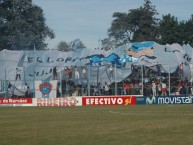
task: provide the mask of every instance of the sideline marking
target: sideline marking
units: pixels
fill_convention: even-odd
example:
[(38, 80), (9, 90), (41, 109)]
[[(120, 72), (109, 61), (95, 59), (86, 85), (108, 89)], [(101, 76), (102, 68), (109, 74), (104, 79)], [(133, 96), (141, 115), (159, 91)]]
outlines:
[(171, 114), (164, 114), (168, 112), (162, 112), (164, 113), (162, 114), (155, 113), (149, 112), (148, 114), (146, 110), (145, 114), (144, 112), (138, 113), (131, 113), (127, 112), (129, 113), (119, 112), (113, 111), (109, 111), (109, 113), (116, 114), (129, 115), (158, 115), (156, 116), (161, 115), (169, 116), (167, 115), (172, 116), (172, 115), (175, 116), (173, 115), (177, 116), (175, 115), (184, 116), (192, 116), (193, 115), (193, 112), (191, 112), (192, 114), (178, 114), (175, 112), (177, 114), (175, 114), (171, 112), (169, 112)]

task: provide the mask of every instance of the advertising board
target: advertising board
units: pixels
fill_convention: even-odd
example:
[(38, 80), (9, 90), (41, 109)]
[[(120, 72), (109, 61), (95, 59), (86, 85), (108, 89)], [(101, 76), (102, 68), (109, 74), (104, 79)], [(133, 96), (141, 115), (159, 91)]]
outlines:
[(193, 102), (193, 96), (189, 95), (180, 95), (178, 96), (147, 96), (137, 97), (136, 100), (137, 101), (137, 105), (152, 104), (192, 104)]
[(37, 98), (33, 99), (37, 102), (37, 106), (82, 106), (82, 97), (66, 97), (64, 98)]
[(123, 96), (125, 97), (121, 96), (99, 96), (95, 97), (91, 96), (85, 96), (87, 97), (82, 97), (82, 106), (102, 106), (117, 105), (135, 105), (136, 103), (136, 97), (134, 96)]

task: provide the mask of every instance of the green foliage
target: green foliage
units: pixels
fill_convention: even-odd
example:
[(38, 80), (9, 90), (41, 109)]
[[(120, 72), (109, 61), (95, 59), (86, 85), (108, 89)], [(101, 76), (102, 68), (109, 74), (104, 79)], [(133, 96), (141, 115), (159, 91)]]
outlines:
[(177, 18), (174, 16), (172, 16), (169, 14), (162, 16), (162, 19), (159, 24), (159, 30), (161, 38), (161, 43), (163, 44), (170, 43), (168, 44), (175, 43), (180, 43), (178, 44), (188, 43), (192, 44), (193, 40), (193, 16), (187, 21), (183, 21), (179, 22)]
[(54, 34), (52, 30), (45, 24), (45, 20), (46, 20), (44, 17), (42, 8), (33, 4), (31, 0), (0, 0), (0, 34), (1, 32), (0, 41), (0, 49), (10, 49), (14, 50), (29, 49), (33, 49), (35, 43), (36, 49), (42, 49), (47, 45), (43, 42), (47, 37), (54, 38)]
[[(103, 46), (106, 45), (110, 44), (109, 43), (110, 38), (114, 38), (115, 40), (116, 41), (117, 41), (119, 45), (121, 45), (125, 42), (131, 39), (132, 32), (130, 27), (132, 26), (128, 25), (127, 24), (127, 14), (123, 13), (116, 12), (113, 14), (113, 18), (115, 18), (112, 23), (111, 28), (108, 30), (108, 34), (110, 37), (108, 41), (106, 40), (108, 39), (104, 40), (103, 41)], [(104, 44), (104, 42), (108, 42), (106, 43), (108, 44)]]
[(61, 43), (60, 41), (57, 47), (57, 50), (62, 51), (70, 51), (71, 50), (67, 43), (65, 41), (61, 41)]
[(178, 21), (176, 17), (172, 16), (169, 14), (165, 15), (162, 18), (162, 19), (159, 24), (159, 30), (161, 37), (161, 43), (164, 44), (168, 43), (170, 44), (176, 42), (177, 42), (178, 34), (179, 30), (178, 29)]
[(76, 46), (75, 50), (76, 49), (79, 49), (86, 48), (86, 47), (82, 41), (80, 41)]
[[(153, 5), (151, 4), (150, 0), (145, 0), (145, 3), (142, 8), (141, 6), (138, 10), (137, 8), (138, 13), (137, 22), (136, 20), (138, 28), (135, 32), (133, 37), (133, 41), (139, 41), (137, 42), (146, 41), (152, 40), (150, 41), (155, 41), (157, 37), (156, 29), (158, 24), (158, 19), (154, 17), (159, 14), (157, 12), (157, 11)], [(134, 20), (133, 22), (135, 22)]]
[(188, 43), (193, 46), (193, 14), (191, 17), (188, 21), (183, 21), (179, 22), (177, 18), (177, 17), (170, 15), (172, 14), (163, 15), (161, 20), (155, 17), (158, 13), (154, 6), (152, 4), (150, 0), (144, 0), (144, 5), (136, 9), (132, 9), (128, 11), (128, 13), (115, 12), (113, 15), (114, 20), (112, 21), (111, 26), (108, 30), (109, 39), (108, 37), (101, 41), (103, 42), (102, 45), (111, 47), (112, 43), (111, 44), (112, 41), (115, 46), (115, 47), (128, 43), (132, 42), (153, 41), (163, 44), (180, 43), (178, 44)]
[(193, 14), (190, 19), (188, 21), (184, 22), (180, 22), (179, 27), (180, 31), (181, 29), (179, 36), (181, 38), (181, 42), (186, 43), (188, 43), (192, 45), (193, 43)]
[(116, 46), (116, 42), (115, 41), (110, 39), (111, 38), (106, 38), (102, 40), (101, 41), (102, 47), (105, 48), (114, 48)]
[(145, 0), (145, 4), (141, 7), (136, 9), (130, 9), (128, 13), (124, 13), (116, 12), (113, 14), (114, 19), (110, 28), (108, 31), (109, 37), (115, 39), (115, 40), (117, 43), (117, 45), (121, 45), (126, 43), (136, 41), (140, 42), (141, 41), (156, 40), (157, 36), (156, 29), (158, 23), (158, 19), (154, 18), (156, 17), (154, 16), (158, 14), (155, 8), (156, 7), (151, 4), (150, 0)]
[(59, 42), (59, 43), (57, 47), (57, 50), (61, 51), (65, 51), (65, 52), (69, 51), (73, 49), (77, 49), (86, 48), (86, 46), (81, 42), (83, 41), (79, 41), (75, 46), (75, 48), (73, 47), (72, 49), (72, 43), (75, 41), (73, 41), (69, 43), (65, 42), (66, 41), (63, 41)]

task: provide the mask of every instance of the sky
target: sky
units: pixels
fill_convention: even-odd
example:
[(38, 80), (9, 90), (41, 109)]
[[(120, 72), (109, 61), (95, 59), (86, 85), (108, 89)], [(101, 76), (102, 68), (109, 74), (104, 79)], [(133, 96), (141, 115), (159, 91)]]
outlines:
[[(103, 39), (108, 37), (107, 32), (110, 27), (113, 20), (113, 13), (116, 12), (128, 13), (129, 10), (138, 8), (144, 4), (144, 0), (33, 0), (33, 4), (40, 6), (43, 10), (44, 16), (46, 19), (46, 24), (54, 31), (55, 35), (55, 39), (47, 39), (45, 43), (48, 43), (48, 48), (53, 49), (57, 48), (58, 43), (62, 41), (70, 42), (76, 39), (80, 39), (87, 48), (95, 48), (99, 47), (99, 40)], [(179, 21), (186, 20), (190, 19), (190, 18), (193, 13), (193, 0), (150, 0), (159, 14), (157, 17), (161, 19), (162, 15), (170, 14), (178, 18)]]

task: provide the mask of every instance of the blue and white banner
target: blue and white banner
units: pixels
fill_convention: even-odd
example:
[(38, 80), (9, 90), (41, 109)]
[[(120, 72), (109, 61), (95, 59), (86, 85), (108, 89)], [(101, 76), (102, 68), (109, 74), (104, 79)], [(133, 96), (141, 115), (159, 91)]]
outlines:
[[(185, 76), (190, 80), (192, 76), (193, 72), (193, 52), (193, 48), (189, 45), (180, 45), (175, 43), (170, 45), (161, 45), (155, 42), (151, 41), (146, 41), (148, 42), (133, 43), (126, 45), (121, 46), (115, 49), (106, 50), (104, 49), (73, 49), (67, 52), (63, 52), (56, 50), (33, 50), (23, 51), (9, 50), (5, 50), (0, 51), (0, 65), (1, 71), (0, 76), (0, 80), (8, 80), (12, 86), (15, 86), (19, 91), (18, 87), (19, 85), (21, 89), (26, 83), (30, 89), (34, 89), (34, 81), (38, 80), (42, 80), (53, 79), (53, 68), (57, 66), (57, 73), (62, 74), (65, 72), (65, 68), (69, 66), (73, 68), (76, 67), (91, 66), (95, 67), (90, 74), (90, 82), (99, 83), (104, 84), (106, 81), (109, 85), (114, 82), (119, 82), (123, 80), (128, 77), (131, 73), (131, 65), (144, 65), (150, 67), (155, 71), (158, 71), (158, 64), (161, 72), (169, 73), (173, 73), (178, 69), (179, 65), (183, 63), (183, 67), (182, 71), (184, 76)], [(109, 77), (108, 67), (106, 66), (113, 64), (114, 68), (114, 74), (116, 74), (116, 78)], [(73, 47), (74, 46), (78, 45), (79, 41), (77, 38), (73, 43)], [(61, 80), (62, 75), (60, 75), (56, 79)]]
[(50, 80), (46, 81), (35, 81), (35, 98), (56, 98), (57, 86), (57, 80), (53, 80), (49, 81)]

